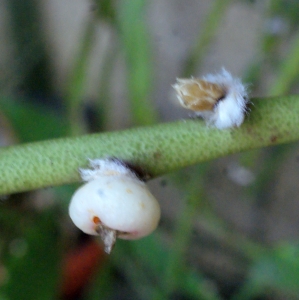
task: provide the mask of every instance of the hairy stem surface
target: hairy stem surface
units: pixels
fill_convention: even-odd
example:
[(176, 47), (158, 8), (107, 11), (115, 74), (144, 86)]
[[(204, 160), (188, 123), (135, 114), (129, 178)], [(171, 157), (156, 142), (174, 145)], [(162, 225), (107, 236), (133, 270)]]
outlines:
[(80, 177), (78, 171), (78, 167), (86, 167), (89, 159), (105, 157), (116, 157), (141, 167), (147, 173), (154, 177), (194, 164), (230, 154), (250, 149), (294, 141), (299, 139), (299, 96), (289, 96), (264, 99), (255, 99), (245, 122), (241, 127), (228, 130), (220, 130), (208, 127), (201, 120), (182, 120), (177, 122), (137, 128), (116, 132), (87, 135), (79, 137), (59, 139), (7, 147), (0, 150), (0, 167), (1, 173), (0, 194), (6, 194), (79, 181)]

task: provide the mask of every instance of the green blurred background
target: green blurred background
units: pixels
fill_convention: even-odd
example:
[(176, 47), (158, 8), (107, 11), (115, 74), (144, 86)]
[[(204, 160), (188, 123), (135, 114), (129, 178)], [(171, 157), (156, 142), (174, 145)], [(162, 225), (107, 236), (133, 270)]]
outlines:
[[(171, 86), (177, 77), (198, 76), (219, 71), (223, 66), (248, 84), (252, 96), (270, 96), (296, 93), (299, 89), (299, 1), (295, 0), (212, 0), (152, 0), (93, 0), (2, 0), (0, 5), (0, 142), (2, 146), (94, 132), (117, 130), (175, 120), (188, 117), (188, 113), (177, 105)], [(161, 202), (162, 216), (159, 228), (150, 236), (139, 241), (118, 241), (110, 257), (104, 254), (99, 242), (79, 232), (70, 221), (67, 212), (69, 199), (78, 185), (63, 186), (13, 195), (2, 195), (0, 205), (0, 300), (55, 299), (122, 299), (191, 299), (215, 300), (226, 299), (299, 299), (299, 186), (299, 166), (298, 143), (285, 145), (238, 154), (189, 168), (149, 182), (150, 188)]]

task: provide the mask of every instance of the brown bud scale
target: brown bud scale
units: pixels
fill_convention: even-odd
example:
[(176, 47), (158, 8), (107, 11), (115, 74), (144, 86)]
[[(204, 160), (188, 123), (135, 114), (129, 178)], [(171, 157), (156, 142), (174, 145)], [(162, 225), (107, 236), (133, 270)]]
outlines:
[(177, 79), (177, 83), (173, 86), (177, 93), (179, 99), (182, 106), (188, 109), (195, 111), (212, 111), (218, 101), (225, 97), (226, 92), (223, 86), (200, 79), (190, 78), (192, 79)]

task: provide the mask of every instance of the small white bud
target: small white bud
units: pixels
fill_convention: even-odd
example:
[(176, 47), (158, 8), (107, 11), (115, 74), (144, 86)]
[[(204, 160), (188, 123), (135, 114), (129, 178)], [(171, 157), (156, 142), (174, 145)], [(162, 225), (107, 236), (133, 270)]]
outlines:
[(243, 123), (248, 99), (246, 88), (238, 78), (233, 78), (231, 74), (224, 69), (218, 74), (209, 74), (199, 79), (194, 78), (186, 79), (177, 79), (177, 83), (173, 87), (177, 93), (177, 97), (181, 105), (186, 108), (194, 111), (196, 115), (202, 117), (208, 125), (212, 125), (219, 129), (223, 129), (232, 127), (239, 126)]
[(157, 201), (148, 189), (145, 183), (138, 179), (132, 171), (118, 160), (101, 159), (91, 160), (90, 164), (93, 169), (88, 170), (80, 170), (82, 179), (88, 182), (78, 189), (72, 197), (69, 208), (69, 214), (75, 225), (85, 233), (93, 235), (100, 235), (105, 245), (106, 252), (110, 253), (117, 237), (124, 239), (137, 239), (148, 235), (157, 228), (160, 217), (160, 207)]

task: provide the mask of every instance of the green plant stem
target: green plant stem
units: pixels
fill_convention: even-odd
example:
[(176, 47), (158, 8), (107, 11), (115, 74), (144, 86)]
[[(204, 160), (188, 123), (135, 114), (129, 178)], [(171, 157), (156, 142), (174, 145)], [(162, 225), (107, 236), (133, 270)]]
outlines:
[(84, 127), (84, 123), (82, 114), (82, 110), (83, 106), (86, 87), (87, 71), (89, 60), (91, 50), (94, 43), (94, 37), (96, 33), (96, 22), (92, 19), (85, 24), (85, 30), (79, 48), (79, 52), (74, 62), (73, 68), (70, 75), (69, 84), (67, 88), (66, 94), (67, 114), (68, 119), (70, 128), (70, 134), (75, 135), (81, 134), (85, 132)]
[(220, 25), (221, 25), (221, 21), (224, 16), (226, 11), (230, 4), (231, 0), (215, 0), (211, 9), (207, 16), (205, 17), (204, 24), (199, 27), (204, 28), (204, 30), (200, 30), (199, 35), (194, 46), (191, 50), (191, 52), (188, 57), (184, 65), (182, 73), (182, 77), (188, 77), (194, 74), (197, 68), (202, 62), (207, 50), (215, 36)]
[(129, 101), (132, 115), (131, 118), (135, 125), (151, 125), (155, 123), (158, 118), (157, 113), (153, 105), (149, 98), (153, 84), (153, 80), (152, 76), (153, 72), (152, 65), (153, 65), (149, 35), (145, 20), (146, 4), (146, 0), (122, 0), (120, 4), (118, 22), (120, 36), (125, 56), (127, 67), (127, 81)]
[(99, 86), (97, 92), (98, 96), (96, 100), (95, 104), (97, 115), (97, 128), (102, 129), (109, 128), (109, 121), (111, 118), (113, 107), (111, 98), (110, 89), (113, 67), (114, 69), (115, 58), (117, 55), (118, 50), (112, 38), (108, 46), (103, 52), (103, 65), (100, 71), (99, 80)]
[(298, 78), (299, 56), (299, 34), (297, 34), (294, 39), (293, 44), (291, 47), (290, 52), (286, 58), (282, 63), (279, 70), (278, 75), (275, 81), (270, 89), (269, 94), (275, 96), (281, 95), (285, 95), (290, 89), (296, 78)]
[(203, 186), (202, 174), (198, 174), (197, 180), (191, 180), (189, 187), (190, 192), (188, 196), (185, 200), (184, 207), (181, 211), (180, 215), (177, 221), (176, 228), (174, 235), (173, 242), (165, 268), (164, 281), (164, 299), (169, 299), (172, 293), (174, 293), (178, 288), (181, 282), (182, 271), (185, 265), (184, 259), (190, 242), (195, 216), (198, 216), (198, 212), (197, 208), (201, 205), (202, 200)]
[(255, 99), (250, 114), (245, 122), (241, 127), (228, 130), (220, 130), (206, 126), (201, 120), (187, 120), (109, 133), (87, 135), (79, 137), (65, 138), (2, 148), (0, 152), (0, 167), (1, 173), (0, 194), (5, 194), (80, 181), (78, 167), (87, 167), (88, 163), (87, 158), (116, 157), (137, 165), (153, 177), (158, 176), (194, 164), (241, 151), (272, 145), (289, 142), (299, 139), (299, 95), (273, 98)]

